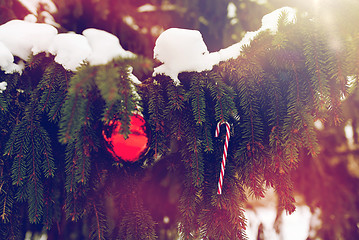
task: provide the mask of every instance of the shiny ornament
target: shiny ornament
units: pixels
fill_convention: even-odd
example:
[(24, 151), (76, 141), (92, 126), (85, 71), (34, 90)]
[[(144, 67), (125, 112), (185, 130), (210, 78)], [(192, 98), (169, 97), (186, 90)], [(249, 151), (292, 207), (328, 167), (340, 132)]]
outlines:
[(145, 153), (148, 148), (148, 137), (146, 133), (146, 129), (145, 122), (144, 118), (139, 114), (135, 114), (131, 117), (130, 126), (130, 133), (126, 140), (123, 135), (119, 133), (121, 129), (121, 123), (118, 121), (110, 121), (109, 126), (113, 128), (113, 132), (107, 135), (103, 132), (104, 139), (109, 143), (108, 151), (109, 150), (113, 156), (117, 159), (119, 158), (125, 161), (132, 162), (137, 161), (142, 154)]

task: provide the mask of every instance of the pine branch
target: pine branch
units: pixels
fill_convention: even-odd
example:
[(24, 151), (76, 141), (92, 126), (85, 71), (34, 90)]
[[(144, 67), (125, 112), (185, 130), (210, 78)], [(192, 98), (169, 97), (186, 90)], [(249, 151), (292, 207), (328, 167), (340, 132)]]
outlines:
[(79, 70), (76, 75), (73, 76), (70, 82), (70, 86), (68, 92), (67, 98), (62, 109), (62, 116), (61, 120), (59, 124), (60, 129), (59, 132), (59, 138), (60, 142), (65, 143), (73, 139), (76, 134), (81, 129), (82, 125), (85, 125), (89, 120), (85, 118), (90, 115), (87, 110), (89, 110), (87, 106), (92, 99), (89, 99), (89, 93), (94, 86), (93, 78), (96, 74), (96, 70), (85, 66)]
[(30, 174), (28, 185), (27, 183), (27, 187), (28, 203), (29, 219), (30, 223), (39, 223), (42, 217), (43, 213), (44, 200), (43, 189), (43, 185), (39, 178), (36, 175), (35, 169), (31, 176)]
[(48, 230), (52, 229), (52, 225), (55, 221), (59, 221), (61, 218), (62, 210), (61, 208), (63, 203), (61, 199), (60, 200), (61, 194), (60, 189), (62, 188), (56, 183), (55, 178), (53, 181), (52, 179), (47, 181), (44, 184), (44, 205), (43, 224), (46, 228)]
[(180, 214), (179, 221), (179, 225), (180, 239), (193, 239), (193, 234), (198, 228), (198, 224), (196, 219), (198, 218), (199, 204), (201, 201), (201, 193), (198, 188), (196, 188), (190, 183), (186, 183), (185, 187), (179, 202), (179, 210)]
[[(246, 221), (244, 214), (243, 203), (246, 202), (246, 195), (243, 187), (243, 183), (238, 174), (233, 159), (229, 159), (226, 169), (226, 185), (225, 183), (223, 194), (217, 196), (216, 186), (218, 179), (218, 175), (219, 168), (207, 164), (205, 178), (205, 187), (203, 190), (203, 199), (200, 204), (200, 213), (198, 218), (200, 233), (201, 231), (201, 238), (214, 239), (246, 239), (245, 233), (246, 225)], [(216, 178), (212, 178), (215, 174)]]
[(188, 98), (190, 101), (192, 108), (194, 119), (196, 121), (196, 125), (202, 125), (205, 120), (206, 105), (205, 101), (203, 85), (204, 85), (200, 75), (196, 73), (194, 73), (190, 83), (191, 86), (189, 91), (187, 92)]
[[(10, 190), (8, 193), (3, 190), (3, 188), (1, 192), (0, 190), (0, 218), (2, 222), (3, 223), (7, 223), (10, 221), (9, 218), (11, 216), (13, 204), (13, 199), (11, 195), (12, 193)], [(2, 184), (1, 188), (5, 187), (3, 186), (4, 182), (2, 182)]]
[(335, 125), (339, 125), (343, 119), (342, 118), (341, 103), (341, 99), (342, 99), (348, 96), (348, 85), (347, 76), (349, 75), (348, 70), (348, 64), (345, 59), (349, 58), (348, 54), (346, 53), (346, 49), (340, 49), (342, 50), (330, 51), (330, 57), (328, 60), (327, 70), (330, 78), (329, 81), (329, 97), (328, 110), (330, 118)]
[(166, 120), (164, 117), (164, 111), (166, 108), (165, 101), (163, 97), (161, 84), (154, 79), (148, 86), (148, 91), (144, 97), (148, 101), (148, 105), (149, 123), (151, 128), (152, 138), (150, 146), (154, 151), (155, 158), (161, 155), (166, 152), (168, 148), (167, 146), (167, 140), (165, 134), (166, 125), (164, 125)]
[(18, 185), (19, 186), (23, 185), (26, 177), (26, 167), (24, 159), (23, 161), (24, 155), (24, 143), (23, 145), (24, 134), (23, 129), (27, 127), (26, 126), (23, 121), (17, 125), (15, 127), (10, 136), (9, 142), (8, 140), (4, 153), (4, 154), (10, 157), (14, 157), (13, 163), (12, 166), (12, 180), (14, 185)]
[(8, 111), (8, 102), (6, 98), (7, 97), (4, 97), (1, 93), (0, 96), (0, 114), (2, 114)]
[(266, 153), (263, 145), (264, 135), (264, 129), (263, 122), (260, 115), (260, 97), (259, 90), (261, 89), (256, 86), (263, 76), (263, 71), (260, 67), (259, 63), (255, 64), (252, 60), (243, 59), (238, 61), (236, 64), (242, 65), (244, 71), (239, 70), (235, 71), (234, 70), (229, 80), (235, 84), (235, 88), (238, 93), (237, 105), (240, 110), (241, 120), (240, 119), (241, 124), (240, 129), (235, 129), (241, 140), (238, 147), (236, 154), (239, 161), (244, 161), (246, 165), (243, 175), (243, 179), (253, 190), (257, 197), (263, 197), (262, 179), (261, 175), (249, 178), (251, 172), (254, 171), (252, 175), (260, 172), (254, 170), (263, 166), (263, 158)]
[(0, 221), (0, 239), (16, 240), (21, 239), (22, 234), (21, 230), (22, 226), (22, 222), (21, 221), (23, 220), (20, 215), (20, 211), (17, 210), (18, 206), (14, 206), (13, 209), (12, 214), (8, 216), (8, 222), (6, 223), (2, 223), (4, 222)]
[(185, 131), (184, 146), (181, 150), (182, 158), (186, 167), (190, 172), (193, 186), (201, 187), (203, 180), (204, 169), (203, 148), (200, 135), (201, 131), (200, 130), (200, 126), (197, 126), (194, 119), (188, 114), (187, 110), (184, 114), (184, 119), (185, 125), (184, 127)]
[(78, 161), (75, 178), (80, 184), (80, 182), (85, 185), (86, 185), (90, 176), (91, 164), (91, 158), (92, 152), (96, 152), (99, 146), (98, 141), (98, 136), (94, 135), (93, 131), (91, 131), (91, 129), (87, 127), (83, 127), (79, 133), (77, 137), (76, 142), (77, 155), (79, 156), (80, 160), (81, 161)]
[(83, 186), (77, 183), (75, 187), (71, 192), (67, 192), (66, 194), (65, 207), (66, 219), (70, 219), (72, 221), (76, 222), (84, 216), (87, 199), (87, 191), (88, 189)]
[(222, 79), (220, 78), (218, 74), (214, 74), (208, 73), (210, 74), (205, 74), (208, 79), (208, 88), (210, 92), (212, 98), (215, 103), (215, 114), (216, 120), (217, 122), (222, 121), (228, 121), (230, 116), (236, 116), (237, 114), (237, 109), (234, 102), (236, 95), (231, 87), (223, 83)]
[[(176, 111), (180, 111), (184, 109), (185, 105), (184, 101), (185, 99), (185, 92), (182, 86), (175, 86), (173, 82), (174, 81), (166, 81), (166, 90), (168, 97), (168, 107), (169, 111), (175, 112)], [(171, 113), (167, 115), (171, 116), (170, 115)]]
[(65, 159), (66, 163), (65, 167), (66, 171), (66, 177), (65, 188), (68, 193), (76, 190), (76, 184), (77, 182), (75, 178), (75, 172), (78, 167), (77, 166), (79, 158), (77, 152), (78, 151), (75, 146), (75, 142), (72, 142), (66, 145), (66, 157)]
[(108, 231), (106, 222), (107, 224), (104, 208), (103, 206), (99, 205), (99, 203), (96, 204), (92, 202), (88, 208), (88, 214), (90, 221), (90, 227), (91, 231), (89, 237), (92, 240), (99, 240), (108, 239), (106, 232)]
[(294, 212), (296, 208), (294, 204), (295, 204), (295, 200), (293, 196), (293, 187), (292, 182), (288, 173), (278, 173), (280, 174), (276, 174), (276, 178), (275, 180), (276, 182), (275, 189), (278, 195), (278, 205), (280, 209), (285, 209), (290, 215)]
[(200, 134), (202, 137), (203, 146), (204, 152), (212, 152), (213, 150), (213, 142), (212, 133), (213, 135), (212, 127), (210, 121), (210, 117), (208, 112), (206, 110), (206, 119), (207, 119), (203, 125), (202, 126), (202, 131)]
[(38, 100), (35, 92), (31, 97), (29, 104), (25, 110), (25, 115), (19, 124), (16, 125), (7, 144), (4, 154), (13, 159), (12, 170), (12, 176), (13, 184), (18, 186), (16, 197), (18, 201), (28, 200), (28, 207), (29, 221), (32, 222), (37, 223), (41, 220), (43, 212), (43, 192), (42, 173), (47, 177), (52, 176), (55, 169), (50, 140), (45, 130), (40, 126), (39, 115), (37, 108)]
[(39, 141), (37, 146), (35, 147), (40, 149), (37, 152), (42, 153), (40, 157), (40, 159), (44, 159), (42, 161), (41, 167), (46, 178), (50, 177), (54, 177), (55, 166), (54, 159), (52, 152), (52, 149), (50, 137), (44, 128), (39, 125), (37, 127), (35, 124), (34, 129), (34, 138), (35, 138)]
[(156, 238), (154, 228), (154, 223), (148, 211), (147, 211), (143, 209), (140, 209), (135, 211), (129, 212), (127, 212), (123, 218), (120, 227), (120, 232), (125, 233), (125, 235), (124, 236), (120, 236), (119, 240), (121, 239), (128, 240), (134, 239), (143, 240), (155, 240)]
[(37, 87), (37, 89), (41, 95), (38, 107), (41, 112), (47, 112), (48, 117), (50, 121), (57, 122), (61, 117), (60, 113), (63, 105), (65, 101), (70, 79), (73, 73), (67, 71), (60, 65), (54, 62), (52, 62), (45, 70), (42, 76), (42, 78)]
[(112, 119), (117, 117), (122, 124), (121, 133), (126, 135), (130, 132), (128, 128), (130, 121), (129, 117), (138, 106), (139, 97), (137, 93), (134, 85), (130, 79), (130, 74), (128, 65), (121, 63), (112, 62), (104, 66), (100, 66), (97, 71), (96, 75), (95, 80), (97, 86), (100, 91), (102, 97), (106, 103), (106, 109), (103, 117), (103, 121), (107, 123)]
[(185, 123), (184, 122), (183, 116), (183, 112), (185, 109), (185, 91), (182, 86), (175, 86), (173, 82), (174, 81), (168, 81), (166, 87), (166, 92), (168, 96), (168, 102), (166, 110), (164, 114), (165, 114), (165, 118), (170, 125), (169, 129), (171, 130), (171, 137), (176, 140), (181, 140), (184, 136), (185, 131), (184, 128)]
[(328, 52), (324, 50), (326, 49), (325, 40), (326, 38), (322, 32), (315, 25), (311, 25), (317, 30), (309, 32), (304, 40), (304, 54), (306, 58), (306, 67), (310, 74), (310, 79), (311, 87), (314, 92), (314, 103), (317, 111), (323, 111), (327, 105), (328, 98), (329, 92), (327, 71), (326, 71), (328, 56)]
[(89, 127), (83, 126), (77, 134), (75, 139), (68, 143), (66, 147), (66, 180), (65, 187), (68, 193), (75, 191), (77, 187), (77, 184), (87, 185), (90, 176), (91, 166), (91, 154), (96, 151), (99, 146), (98, 140)]

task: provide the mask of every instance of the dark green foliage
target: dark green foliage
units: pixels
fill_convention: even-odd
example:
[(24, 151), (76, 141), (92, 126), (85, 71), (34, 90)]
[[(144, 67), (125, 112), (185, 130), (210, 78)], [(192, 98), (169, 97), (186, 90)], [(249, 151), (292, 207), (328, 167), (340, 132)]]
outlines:
[[(152, 139), (150, 147), (154, 152), (154, 157), (156, 158), (161, 155), (167, 152), (169, 147), (168, 144), (170, 144), (166, 140), (168, 136), (164, 135), (165, 128), (169, 127), (165, 125), (165, 118), (164, 111), (166, 110), (165, 105), (165, 101), (163, 97), (161, 85), (155, 80), (151, 78), (151, 82), (147, 84), (145, 89), (142, 89), (143, 93), (143, 96), (145, 112), (149, 114), (148, 123), (151, 129), (151, 139)], [(169, 79), (163, 79), (168, 80)]]
[[(144, 210), (145, 209), (141, 209), (130, 212), (127, 212), (125, 216), (123, 217), (120, 228), (120, 232), (124, 234), (118, 239), (123, 239), (127, 240), (136, 239), (142, 240), (147, 239), (152, 240), (156, 239), (156, 236), (154, 230), (154, 223), (148, 211)], [(133, 230), (136, 229), (136, 231)]]
[(8, 108), (7, 103), (7, 102), (2, 95), (1, 97), (0, 95), (0, 110), (2, 113), (6, 112)]
[[(274, 35), (267, 31), (258, 35), (248, 46), (244, 46), (239, 57), (221, 63), (210, 71), (179, 73), (180, 85), (175, 85), (172, 79), (163, 75), (141, 79), (142, 83), (135, 85), (131, 80), (129, 65), (139, 68), (147, 60), (139, 58), (129, 60), (117, 59), (105, 65), (93, 66), (85, 64), (73, 72), (67, 71), (50, 56), (39, 54), (30, 58), (22, 75), (0, 73), (0, 80), (9, 82), (7, 90), (0, 94), (1, 151), (0, 166), (0, 236), (8, 240), (16, 237), (18, 230), (13, 228), (23, 217), (15, 216), (20, 210), (26, 212), (29, 223), (42, 224), (50, 231), (54, 231), (54, 222), (60, 228), (68, 222), (83, 223), (87, 239), (156, 239), (158, 234), (153, 214), (147, 207), (151, 201), (151, 194), (146, 195), (146, 184), (155, 178), (155, 174), (164, 175), (162, 182), (153, 181), (158, 187), (165, 185), (177, 194), (171, 194), (171, 201), (178, 209), (178, 216), (173, 217), (172, 230), (178, 227), (181, 239), (245, 239), (246, 222), (243, 208), (247, 198), (246, 191), (258, 198), (264, 197), (266, 186), (274, 187), (279, 197), (279, 207), (291, 213), (295, 210), (291, 171), (297, 167), (301, 154), (315, 158), (319, 152), (314, 121), (330, 119), (335, 123), (339, 123), (341, 98), (348, 95), (347, 76), (352, 75), (358, 80), (358, 66), (351, 66), (347, 58), (359, 59), (350, 55), (348, 48), (337, 52), (328, 46), (327, 37), (315, 21), (298, 20), (297, 24), (287, 23), (285, 13), (280, 19), (278, 32)], [(130, 133), (130, 118), (135, 113), (142, 113), (145, 119), (149, 137), (148, 150), (137, 162), (129, 163), (110, 155), (107, 149), (109, 145), (102, 136), (111, 133), (110, 123), (118, 120), (121, 124), (120, 134), (127, 138)], [(217, 195), (217, 186), (222, 158), (225, 133), (222, 129), (218, 138), (213, 137), (218, 122), (227, 122), (231, 125), (229, 146), (222, 195)], [(153, 169), (165, 162), (169, 168), (155, 173)], [(171, 189), (169, 178), (176, 178), (177, 183)], [(352, 42), (348, 41), (344, 46), (350, 48)], [(142, 76), (148, 75), (144, 69)]]
[(41, 92), (42, 90), (41, 98), (38, 106), (40, 111), (47, 112), (49, 120), (57, 122), (61, 117), (61, 109), (65, 101), (68, 87), (70, 79), (73, 74), (71, 72), (67, 72), (62, 66), (54, 62), (46, 68), (43, 76), (41, 82), (37, 85)]
[(42, 216), (43, 204), (43, 185), (42, 176), (47, 177), (53, 177), (55, 169), (53, 156), (51, 147), (49, 143), (49, 137), (46, 131), (41, 126), (37, 114), (36, 102), (35, 98), (31, 98), (31, 102), (25, 110), (25, 115), (21, 122), (17, 124), (11, 135), (5, 150), (4, 153), (9, 159), (13, 159), (12, 168), (12, 185), (19, 186), (19, 190), (17, 197), (20, 201), (26, 198), (29, 204), (29, 216), (30, 222), (39, 222)]
[(91, 203), (93, 204), (89, 205), (88, 213), (90, 220), (90, 228), (91, 230), (89, 238), (92, 240), (93, 239), (103, 240), (104, 239), (108, 239), (107, 234), (108, 229), (106, 225), (107, 225), (106, 217), (104, 208), (101, 203)]

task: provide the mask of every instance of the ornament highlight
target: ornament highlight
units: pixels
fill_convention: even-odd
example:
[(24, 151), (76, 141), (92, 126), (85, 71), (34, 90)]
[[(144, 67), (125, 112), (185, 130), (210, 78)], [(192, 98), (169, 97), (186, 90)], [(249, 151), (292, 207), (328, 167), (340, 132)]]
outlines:
[(148, 137), (146, 133), (145, 121), (143, 117), (138, 114), (134, 114), (131, 118), (130, 125), (130, 130), (131, 132), (126, 140), (123, 135), (119, 133), (122, 124), (118, 121), (110, 121), (109, 126), (114, 126), (112, 133), (108, 138), (104, 132), (103, 133), (104, 138), (111, 146), (107, 148), (116, 159), (120, 158), (121, 159), (128, 162), (133, 162), (137, 161), (142, 154), (147, 150), (148, 146)]

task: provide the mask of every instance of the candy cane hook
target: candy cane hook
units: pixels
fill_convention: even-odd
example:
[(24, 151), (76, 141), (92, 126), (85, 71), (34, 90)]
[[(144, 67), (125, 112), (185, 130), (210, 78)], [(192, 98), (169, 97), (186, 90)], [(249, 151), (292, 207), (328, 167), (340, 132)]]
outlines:
[(220, 129), (221, 124), (225, 124), (226, 128), (226, 134), (224, 148), (220, 174), (218, 185), (218, 189), (217, 194), (222, 194), (222, 190), (224, 173), (225, 169), (227, 154), (229, 138), (230, 138), (230, 126), (228, 122), (227, 122), (222, 121), (218, 122), (215, 133), (215, 137), (218, 137)]

